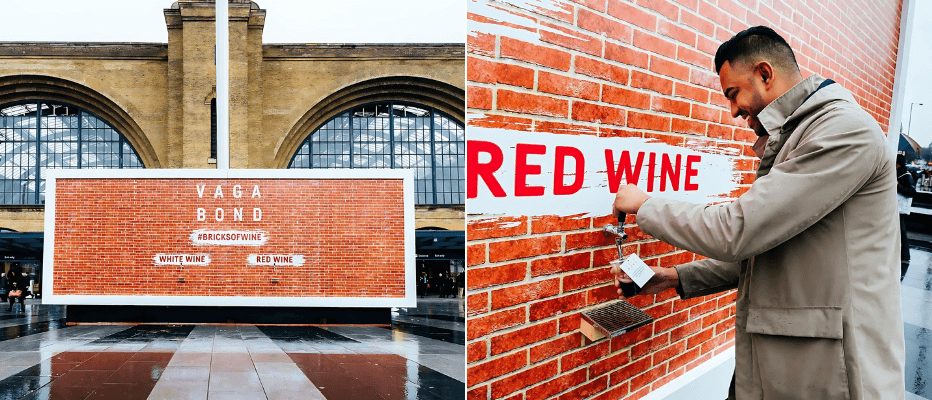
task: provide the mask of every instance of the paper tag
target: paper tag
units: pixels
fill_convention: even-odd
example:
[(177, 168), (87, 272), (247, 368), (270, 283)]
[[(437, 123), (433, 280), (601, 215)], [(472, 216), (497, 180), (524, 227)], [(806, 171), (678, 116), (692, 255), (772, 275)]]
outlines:
[(654, 274), (654, 272), (635, 254), (630, 254), (620, 266), (623, 271), (640, 287), (643, 287)]

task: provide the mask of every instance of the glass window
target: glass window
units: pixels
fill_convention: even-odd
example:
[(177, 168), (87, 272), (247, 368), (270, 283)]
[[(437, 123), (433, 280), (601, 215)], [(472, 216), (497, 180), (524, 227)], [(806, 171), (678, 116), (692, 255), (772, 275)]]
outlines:
[(0, 150), (2, 154), (0, 161), (0, 204), (9, 205), (44, 204), (45, 172), (51, 168), (145, 168), (136, 152), (123, 135), (108, 124), (94, 115), (73, 105), (38, 100), (0, 106)]
[(323, 124), (305, 140), (294, 155), (288, 168), (405, 168), (414, 170), (415, 180), (415, 200), (417, 204), (464, 204), (465, 176), (465, 130), (461, 124), (432, 108), (405, 103), (387, 102), (360, 106), (342, 113)]

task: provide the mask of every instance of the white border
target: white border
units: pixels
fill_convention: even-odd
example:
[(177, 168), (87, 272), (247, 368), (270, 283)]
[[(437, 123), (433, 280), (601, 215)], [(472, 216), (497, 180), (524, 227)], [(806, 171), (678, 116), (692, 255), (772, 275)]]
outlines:
[[(696, 367), (641, 398), (641, 400), (662, 400), (678, 391), (688, 384), (700, 379), (706, 374), (722, 364), (735, 358), (735, 349), (733, 344), (731, 347), (714, 356), (707, 361), (697, 366)], [(727, 387), (723, 389), (726, 393), (727, 398)]]
[(915, 8), (916, 0), (903, 0), (902, 5), (897, 56), (895, 67), (894, 86), (890, 111), (888, 122), (887, 139), (889, 144), (894, 151), (898, 150), (900, 128), (903, 118), (903, 112), (906, 108), (904, 104), (905, 86), (907, 79), (907, 72), (909, 64), (909, 52), (911, 44), (912, 34), (915, 17)]
[[(340, 307), (362, 308), (415, 307), (417, 303), (415, 285), (415, 261), (414, 178), (413, 169), (338, 169), (290, 170), (270, 169), (248, 170), (136, 169), (98, 169), (49, 169), (46, 176), (45, 233), (42, 288), (43, 292), (43, 304), (80, 305), (237, 306)], [(53, 288), (56, 202), (56, 184), (58, 179), (167, 179), (355, 179), (402, 179), (404, 190), (405, 296), (398, 298), (322, 297), (247, 297), (225, 296), (120, 296), (56, 295)], [(379, 220), (371, 223), (379, 225)]]

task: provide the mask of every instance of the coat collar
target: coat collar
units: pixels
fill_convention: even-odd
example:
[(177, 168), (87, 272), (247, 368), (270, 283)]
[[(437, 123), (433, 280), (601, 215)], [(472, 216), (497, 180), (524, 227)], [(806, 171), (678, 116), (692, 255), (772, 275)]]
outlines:
[[(758, 119), (770, 137), (760, 137), (758, 141), (767, 141), (760, 156), (761, 160), (756, 175), (759, 178), (768, 174), (775, 161), (776, 157), (792, 132), (785, 132), (784, 127), (787, 123), (805, 113), (814, 104), (810, 97), (826, 79), (816, 74), (813, 74), (795, 85), (789, 90), (772, 102), (758, 114)], [(755, 147), (761, 144), (756, 142)], [(803, 107), (804, 103), (808, 107)]]
[(817, 74), (813, 74), (795, 85), (789, 90), (773, 101), (759, 113), (757, 118), (768, 134), (772, 137), (779, 135), (784, 125), (795, 112), (819, 86), (825, 79)]

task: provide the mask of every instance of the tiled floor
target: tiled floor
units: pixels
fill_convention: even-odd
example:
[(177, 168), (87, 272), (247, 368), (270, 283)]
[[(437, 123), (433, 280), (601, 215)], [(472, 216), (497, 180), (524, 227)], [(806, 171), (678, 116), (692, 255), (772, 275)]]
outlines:
[(932, 359), (928, 352), (932, 343), (932, 243), (920, 241), (919, 245), (911, 248), (911, 257), (909, 270), (901, 286), (901, 294), (906, 345), (906, 378), (907, 400), (919, 400), (932, 399)]
[(419, 298), (419, 308), (393, 310), (393, 327), (355, 326), (298, 327), (210, 325), (65, 326), (63, 307), (41, 305), (39, 300), (27, 300), (26, 312), (21, 314), (0, 311), (0, 400), (13, 399), (172, 399), (459, 399), (465, 397), (465, 326), (462, 300)]

